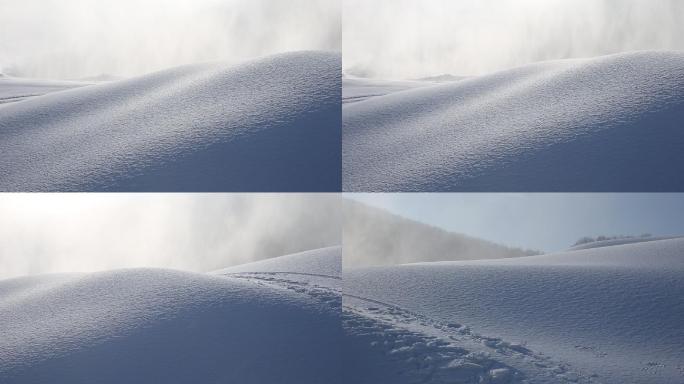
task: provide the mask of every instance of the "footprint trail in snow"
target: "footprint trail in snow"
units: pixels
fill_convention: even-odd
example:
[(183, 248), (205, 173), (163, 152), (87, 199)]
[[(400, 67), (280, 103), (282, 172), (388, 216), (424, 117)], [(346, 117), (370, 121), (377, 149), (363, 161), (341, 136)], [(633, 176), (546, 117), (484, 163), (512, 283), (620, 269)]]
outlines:
[(579, 373), (567, 364), (557, 361), (546, 355), (532, 351), (523, 345), (508, 342), (499, 338), (485, 336), (474, 333), (469, 327), (453, 322), (443, 322), (380, 301), (343, 294), (344, 361), (345, 382), (366, 383), (385, 382), (400, 383), (492, 383), (601, 383), (597, 375)]

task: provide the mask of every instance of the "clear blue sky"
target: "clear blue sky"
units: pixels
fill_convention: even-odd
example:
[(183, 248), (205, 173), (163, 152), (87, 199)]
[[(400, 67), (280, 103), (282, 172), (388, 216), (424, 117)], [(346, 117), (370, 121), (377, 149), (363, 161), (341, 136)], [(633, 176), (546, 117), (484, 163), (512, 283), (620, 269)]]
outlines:
[(344, 196), (378, 207), (383, 208), (399, 215), (450, 230), (512, 246), (542, 250), (548, 252), (566, 249), (582, 236), (613, 235), (639, 235), (646, 232), (655, 235), (684, 235), (684, 194), (521, 194), (487, 193), (391, 194), (348, 194)]

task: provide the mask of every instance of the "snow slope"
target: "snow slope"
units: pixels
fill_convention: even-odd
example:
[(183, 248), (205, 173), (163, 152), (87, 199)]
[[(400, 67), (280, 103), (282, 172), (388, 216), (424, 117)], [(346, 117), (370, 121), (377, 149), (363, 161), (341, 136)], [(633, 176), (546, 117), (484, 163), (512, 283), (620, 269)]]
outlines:
[(85, 86), (93, 83), (82, 81), (64, 81), (48, 80), (30, 79), (10, 77), (0, 74), (0, 105), (23, 100), (53, 92), (65, 90)]
[(106, 82), (117, 81), (125, 79), (125, 77), (105, 73), (101, 73), (101, 74), (93, 76), (89, 76), (77, 79), (78, 81), (97, 82)]
[(248, 272), (267, 272), (272, 273), (283, 272), (313, 274), (319, 275), (340, 277), (342, 268), (341, 263), (341, 246), (336, 246), (312, 250), (303, 252), (279, 257), (271, 258), (227, 268), (213, 272), (218, 274), (222, 274)]
[(338, 191), (341, 187), (340, 110), (341, 66), (339, 53), (310, 51), (279, 54), (232, 66), (217, 63), (183, 66), (139, 77), (53, 93), (0, 107), (0, 189), (8, 191)]
[[(175, 383), (341, 383), (340, 349), (340, 306), (339, 277), (326, 285), (308, 281), (307, 275), (240, 274), (228, 275), (204, 274), (158, 269), (129, 269), (87, 274), (41, 275), (0, 281), (0, 383), (150, 383), (154, 382)], [(288, 265), (281, 263), (282, 269), (289, 270)]]
[[(367, 370), (366, 376), (392, 377), (394, 383), (496, 382), (556, 383), (561, 382), (605, 383), (684, 383), (684, 299), (684, 239), (670, 239), (511, 259), (416, 264), (351, 270), (344, 273), (344, 294), (345, 360), (349, 355), (360, 368)], [(365, 373), (358, 373), (358, 383), (373, 382), (361, 379)], [(358, 342), (346, 342), (352, 334)]]
[(423, 81), (405, 80), (379, 80), (355, 77), (346, 75), (342, 78), (342, 102), (346, 104), (366, 100), (375, 97), (402, 91), (431, 85), (431, 83)]
[(470, 76), (458, 76), (446, 73), (439, 75), (435, 75), (421, 78), (417, 79), (421, 81), (442, 82), (451, 82), (460, 81), (465, 79), (469, 77)]
[(343, 187), (345, 191), (684, 191), (684, 179), (679, 176), (684, 170), (684, 131), (681, 123), (684, 119), (684, 52), (644, 51), (593, 58), (544, 62), (451, 83), (398, 92), (343, 106)]

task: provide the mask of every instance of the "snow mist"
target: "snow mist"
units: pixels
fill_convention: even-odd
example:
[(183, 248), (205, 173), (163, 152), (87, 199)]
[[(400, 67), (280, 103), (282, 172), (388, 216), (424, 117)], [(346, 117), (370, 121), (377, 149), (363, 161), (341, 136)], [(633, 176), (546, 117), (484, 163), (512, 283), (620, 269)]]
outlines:
[(196, 271), (208, 271), (265, 258), (341, 244), (341, 223), (338, 198), (330, 195), (302, 194), (34, 194), (8, 194), (0, 202), (0, 278), (43, 273), (89, 271), (128, 267), (162, 267)]
[(391, 78), (416, 78), (447, 73), (455, 75), (478, 75), (542, 60), (587, 57), (634, 50), (684, 50), (684, 25), (679, 20), (684, 12), (684, 2), (677, 0), (430, 0), (423, 1), (403, 0), (344, 0), (343, 43), (344, 67), (348, 73), (364, 76)]
[(91, 0), (26, 0), (0, 2), (0, 66), (4, 66), (6, 71), (18, 76), (49, 78), (73, 79), (107, 74), (117, 76), (133, 76), (164, 68), (191, 63), (219, 60), (235, 62), (259, 56), (287, 51), (314, 49), (321, 50), (341, 50), (340, 3), (335, 0), (124, 0), (111, 1)]

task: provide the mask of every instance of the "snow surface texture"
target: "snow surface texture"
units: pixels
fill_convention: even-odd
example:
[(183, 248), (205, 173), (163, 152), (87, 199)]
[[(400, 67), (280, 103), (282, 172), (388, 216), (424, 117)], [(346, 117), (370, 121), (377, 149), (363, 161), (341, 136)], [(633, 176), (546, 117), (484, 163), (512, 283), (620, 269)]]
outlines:
[(345, 191), (672, 191), (684, 191), (684, 128), (684, 52), (649, 51), (618, 54), (597, 58), (564, 60), (538, 63), (485, 76), (470, 78), (456, 82), (391, 93), (343, 106), (343, 187)]
[(344, 274), (343, 317), (345, 335), (343, 355), (346, 363), (356, 365), (355, 383), (382, 382), (377, 378), (388, 377), (392, 383), (513, 383), (517, 382), (536, 383), (580, 382), (585, 383), (684, 383), (684, 326), (681, 320), (684, 316), (684, 239), (670, 239), (511, 259), (428, 263), (346, 270)]
[(295, 52), (266, 57), (234, 66), (213, 63), (180, 67), (140, 77), (63, 91), (0, 106), (0, 189), (8, 191), (339, 191), (341, 187), (341, 93), (341, 61), (339, 52)]
[[(250, 273), (226, 275), (190, 273), (163, 269), (131, 269), (88, 274), (44, 275), (0, 281), (0, 382), (5, 383), (262, 383), (341, 383), (340, 276), (330, 278), (286, 273)], [(341, 263), (339, 249), (322, 252), (329, 262)], [(287, 271), (288, 267), (281, 261), (280, 267)], [(337, 260), (329, 256), (336, 253)]]

